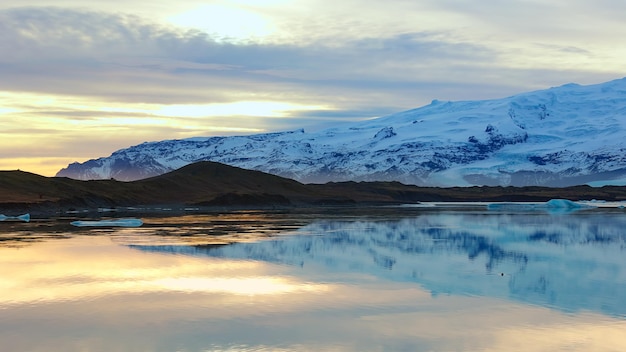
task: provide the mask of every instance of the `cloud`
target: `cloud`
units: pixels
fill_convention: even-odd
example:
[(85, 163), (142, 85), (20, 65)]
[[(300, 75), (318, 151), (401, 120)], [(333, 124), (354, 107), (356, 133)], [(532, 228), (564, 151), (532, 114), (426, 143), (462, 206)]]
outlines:
[[(400, 91), (409, 86), (432, 80), (427, 73), (457, 67), (464, 69), (467, 62), (489, 62), (498, 54), (477, 44), (437, 42), (437, 33), (408, 33), (385, 38), (363, 38), (344, 43), (339, 47), (323, 42), (312, 45), (241, 43), (218, 42), (203, 32), (182, 30), (148, 22), (134, 16), (51, 8), (19, 8), (0, 12), (0, 47), (9, 54), (0, 59), (0, 71), (7, 79), (0, 83), (0, 88), (58, 94), (99, 96), (111, 100), (171, 103), (194, 102), (223, 102), (260, 97), (264, 99), (313, 102), (331, 100), (339, 89), (346, 95), (368, 91), (388, 90)], [(328, 87), (333, 91), (332, 95), (323, 94)]]
[[(94, 157), (102, 155), (91, 148), (80, 148), (89, 137), (103, 142), (93, 143), (104, 150), (107, 138), (112, 142), (107, 151), (148, 140), (246, 132), (316, 128), (344, 121), (370, 118), (424, 105), (433, 99), (448, 100), (490, 99), (571, 82), (590, 84), (622, 77), (626, 47), (619, 45), (626, 32), (620, 18), (613, 12), (581, 0), (551, 2), (439, 0), (411, 1), (347, 0), (343, 1), (309, 0), (248, 2), (221, 0), (214, 4), (262, 17), (275, 31), (260, 38), (230, 39), (212, 33), (210, 20), (204, 28), (178, 27), (170, 19), (204, 6), (196, 0), (167, 1), (161, 0), (90, 1), (68, 0), (5, 0), (0, 6), (0, 91), (11, 93), (0, 101), (1, 147), (21, 144), (8, 131), (33, 131), (32, 136), (45, 136), (40, 128), (55, 130), (62, 150), (90, 150)], [(295, 107), (275, 116), (259, 111), (256, 115), (232, 113), (216, 116), (210, 114), (192, 121), (184, 116), (163, 116), (146, 110), (169, 106), (223, 104), (242, 102), (290, 103)], [(124, 120), (142, 125), (142, 133), (119, 134), (119, 124)], [(619, 1), (599, 0), (606, 6), (625, 7)], [(71, 131), (91, 124), (83, 137)]]
[[(505, 95), (521, 91), (532, 83), (532, 79), (517, 80), (520, 68), (528, 73), (544, 68), (540, 61), (547, 56), (534, 57), (532, 67), (521, 50), (541, 52), (550, 46), (567, 58), (582, 53), (593, 54), (587, 49), (571, 45), (559, 45), (540, 42), (529, 43), (528, 48), (502, 48), (491, 42), (484, 43), (459, 40), (456, 30), (427, 30), (347, 38), (337, 41), (328, 36), (304, 43), (234, 42), (219, 40), (201, 31), (182, 29), (130, 15), (72, 9), (28, 7), (0, 11), (0, 49), (8, 54), (0, 58), (0, 73), (7, 78), (0, 83), (0, 89), (44, 92), (48, 93), (97, 96), (111, 101), (175, 103), (225, 102), (252, 99), (295, 101), (308, 104), (331, 103), (342, 109), (359, 109), (359, 104), (367, 104), (373, 96), (391, 100), (386, 105), (396, 105), (398, 109), (414, 107), (435, 98), (450, 99), (488, 97), (491, 92), (500, 90)], [(472, 6), (464, 1), (446, 1), (441, 3), (427, 2), (420, 7), (441, 11), (453, 9), (466, 15), (478, 16), (486, 10), (485, 5)], [(477, 81), (486, 88), (481, 96), (476, 89), (468, 95), (463, 86), (474, 85)], [(494, 11), (505, 18), (514, 10), (494, 5)], [(416, 5), (399, 1), (400, 5), (415, 10)], [(399, 95), (413, 95), (412, 105)], [(337, 98), (339, 92), (350, 104), (344, 105)], [(437, 92), (452, 92), (453, 86), (457, 90), (447, 97)], [(577, 71), (574, 62), (568, 70)], [(578, 72), (589, 72), (583, 66)]]
[[(0, 56), (1, 89), (78, 96), (88, 96), (115, 103), (120, 102), (174, 104), (220, 103), (247, 100), (283, 101), (333, 106), (339, 116), (345, 115), (341, 111), (376, 110), (376, 106), (384, 105), (399, 110), (416, 107), (434, 99), (475, 99), (503, 96), (522, 91), (536, 80), (535, 72), (542, 70), (541, 65), (528, 66), (529, 60), (517, 51), (504, 50), (491, 43), (461, 41), (449, 30), (389, 34), (385, 36), (358, 36), (337, 41), (326, 37), (305, 43), (224, 42), (198, 30), (185, 30), (130, 15), (50, 7), (23, 7), (0, 11), (0, 47), (6, 55)], [(537, 50), (551, 49), (568, 55), (591, 54), (584, 48), (533, 43)], [(585, 77), (584, 68), (576, 76)], [(406, 8), (414, 5), (402, 3)]]

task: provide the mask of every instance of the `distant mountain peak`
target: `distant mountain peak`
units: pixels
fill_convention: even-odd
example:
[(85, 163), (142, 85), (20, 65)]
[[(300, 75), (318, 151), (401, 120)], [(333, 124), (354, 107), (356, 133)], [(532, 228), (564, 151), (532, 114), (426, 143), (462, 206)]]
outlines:
[(117, 151), (108, 157), (70, 164), (56, 175), (80, 179), (103, 179), (134, 180), (158, 175), (197, 161), (207, 160), (270, 173), (306, 182), (347, 181), (398, 181), (411, 184), (435, 186), (501, 185), (530, 185), (563, 186), (626, 178), (626, 77), (601, 84), (583, 86), (574, 83), (499, 99), (472, 101), (447, 102), (436, 100), (426, 106), (378, 118), (311, 133), (300, 130), (228, 137), (197, 137), (188, 139), (148, 142)]

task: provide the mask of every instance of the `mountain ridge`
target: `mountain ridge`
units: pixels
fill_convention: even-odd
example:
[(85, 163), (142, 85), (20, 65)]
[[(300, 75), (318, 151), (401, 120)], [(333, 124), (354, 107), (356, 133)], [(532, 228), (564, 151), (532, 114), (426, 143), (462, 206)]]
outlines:
[(545, 201), (556, 198), (565, 198), (571, 200), (591, 200), (626, 201), (626, 187), (612, 186), (597, 187), (579, 186), (558, 188), (534, 187), (422, 187), (394, 182), (332, 182), (324, 184), (304, 184), (297, 181), (253, 170), (249, 170), (213, 162), (204, 161), (188, 165), (169, 173), (141, 180), (124, 182), (111, 179), (83, 181), (62, 177), (46, 177), (22, 171), (0, 171), (0, 213), (65, 213), (69, 211), (124, 207), (200, 207), (204, 209), (262, 209), (331, 206), (353, 207), (360, 206), (416, 203), (424, 201), (468, 201), (472, 202)]
[(492, 186), (525, 186), (536, 185), (554, 187), (577, 185), (597, 181), (626, 179), (626, 78), (600, 84), (584, 86), (572, 84), (491, 100), (446, 102), (435, 100), (426, 106), (366, 121), (351, 123), (317, 132), (308, 133), (301, 129), (292, 131), (228, 137), (196, 137), (188, 139), (147, 142), (114, 152), (111, 156), (71, 164), (56, 175), (80, 179), (105, 179), (136, 180), (165, 173), (194, 162), (208, 160), (265, 172), (309, 183), (352, 181), (398, 181), (408, 184), (445, 187), (481, 185)]

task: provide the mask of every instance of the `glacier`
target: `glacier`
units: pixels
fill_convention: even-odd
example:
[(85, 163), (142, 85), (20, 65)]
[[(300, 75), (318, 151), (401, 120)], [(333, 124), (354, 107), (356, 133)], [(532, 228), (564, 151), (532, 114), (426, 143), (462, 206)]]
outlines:
[(58, 172), (56, 176), (86, 180), (111, 178), (127, 181), (156, 176), (194, 162), (207, 160), (270, 173), (308, 183), (319, 183), (333, 181), (394, 181), (425, 186), (522, 186), (535, 185), (559, 187), (590, 183), (608, 184), (626, 181), (626, 77), (613, 81), (592, 85), (569, 84), (499, 99), (475, 101), (434, 101), (426, 106), (374, 119), (350, 123), (316, 132), (306, 132), (302, 129), (291, 131), (238, 136), (196, 137), (187, 139), (147, 142), (117, 151), (110, 156), (71, 164)]

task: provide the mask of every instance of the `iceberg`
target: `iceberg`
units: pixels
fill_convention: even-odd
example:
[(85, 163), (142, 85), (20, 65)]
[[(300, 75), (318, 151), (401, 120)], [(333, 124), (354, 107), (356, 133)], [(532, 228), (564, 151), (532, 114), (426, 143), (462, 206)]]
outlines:
[(592, 207), (592, 206), (575, 202), (570, 200), (564, 199), (552, 199), (545, 203), (545, 207), (549, 208), (568, 209), (593, 208)]
[(526, 211), (535, 210), (540, 203), (533, 203), (511, 202), (502, 202), (500, 203), (491, 203), (487, 205), (487, 210), (507, 210)]
[(86, 221), (74, 221), (69, 224), (79, 227), (139, 227), (143, 225), (143, 221), (141, 219), (131, 218), (125, 219), (112, 219), (108, 220)]
[(594, 208), (594, 206), (565, 199), (553, 199), (542, 203), (520, 202), (489, 203), (486, 209), (491, 210), (525, 211), (544, 210), (552, 213), (559, 212), (566, 212), (589, 208)]
[(27, 222), (31, 221), (30, 220), (30, 214), (26, 213), (28, 214), (25, 214), (17, 216), (7, 216), (3, 214), (0, 214), (0, 221), (13, 220), (17, 220)]

